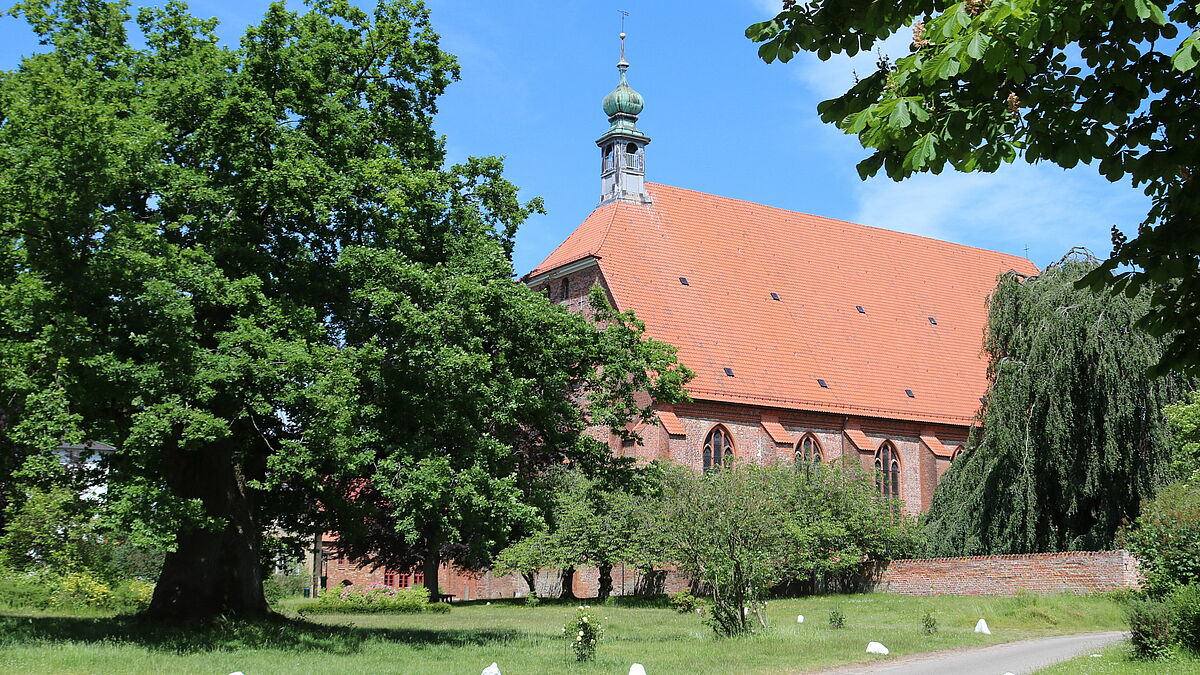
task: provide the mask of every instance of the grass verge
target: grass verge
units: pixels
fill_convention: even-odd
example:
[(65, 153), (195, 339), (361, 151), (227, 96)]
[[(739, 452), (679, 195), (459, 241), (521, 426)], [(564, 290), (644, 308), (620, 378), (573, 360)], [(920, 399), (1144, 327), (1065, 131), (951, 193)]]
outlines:
[[(1024, 596), (1013, 598), (955, 597), (921, 598), (871, 594), (777, 600), (767, 607), (772, 630), (750, 638), (719, 640), (697, 615), (681, 615), (664, 608), (605, 605), (595, 612), (605, 620), (608, 637), (593, 663), (574, 664), (560, 629), (573, 613), (573, 605), (526, 606), (500, 603), (456, 607), (448, 614), (388, 615), (327, 615), (285, 623), (224, 622), (182, 627), (147, 625), (132, 619), (67, 616), (44, 612), (0, 612), (0, 671), (9, 672), (68, 673), (226, 673), (241, 671), (253, 675), (303, 672), (436, 674), (476, 673), (495, 660), (506, 675), (626, 673), (631, 662), (643, 663), (649, 673), (789, 673), (878, 658), (864, 653), (868, 641), (882, 641), (894, 656), (954, 647), (988, 644), (1048, 635), (1123, 628), (1123, 614), (1119, 602), (1104, 596)], [(845, 629), (830, 628), (827, 616), (835, 608), (845, 614)], [(940, 628), (932, 635), (923, 634), (923, 616), (931, 612)], [(986, 618), (994, 634), (989, 636), (972, 632), (977, 619)], [(806, 616), (803, 624), (796, 623), (798, 613)]]
[(1193, 675), (1200, 672), (1200, 654), (1188, 652), (1177, 653), (1174, 659), (1163, 661), (1147, 661), (1135, 659), (1128, 642), (1103, 650), (1098, 658), (1087, 655), (1038, 671), (1038, 675), (1141, 675), (1152, 672), (1156, 675)]

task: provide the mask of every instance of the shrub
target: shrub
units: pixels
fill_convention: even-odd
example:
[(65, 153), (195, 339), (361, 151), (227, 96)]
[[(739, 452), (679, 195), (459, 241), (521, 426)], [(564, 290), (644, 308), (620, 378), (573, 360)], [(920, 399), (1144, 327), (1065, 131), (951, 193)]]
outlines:
[(589, 611), (589, 606), (580, 606), (576, 616), (564, 626), (563, 633), (568, 639), (577, 661), (589, 661), (593, 659), (599, 643), (603, 638), (604, 630), (600, 622)]
[(845, 628), (845, 615), (840, 609), (836, 608), (829, 611), (829, 623), (831, 628), (836, 629), (841, 629)]
[(702, 599), (698, 598), (686, 589), (670, 596), (670, 606), (677, 612), (683, 614), (688, 614), (692, 613), (697, 609), (703, 609), (705, 603)]
[(327, 591), (317, 602), (300, 605), (296, 610), (302, 614), (380, 613), (416, 613), (429, 612), (442, 613), (450, 611), (450, 605), (443, 603), (429, 603), (429, 591), (423, 587), (399, 589), (376, 583), (361, 586), (353, 585), (336, 590)]
[(266, 577), (263, 583), (264, 595), (269, 603), (274, 604), (286, 598), (301, 595), (306, 579), (300, 575), (292, 574), (273, 574)]
[(1135, 600), (1130, 603), (1127, 610), (1127, 616), (1132, 636), (1131, 640), (1135, 654), (1138, 658), (1155, 660), (1168, 658), (1171, 653), (1171, 646), (1173, 641), (1170, 609), (1166, 603), (1150, 600)]
[(1146, 503), (1132, 529), (1124, 534), (1124, 545), (1141, 560), (1141, 569), (1147, 582), (1147, 590), (1156, 597), (1168, 595), (1174, 587), (1200, 583), (1200, 487), (1194, 480), (1170, 485), (1159, 492), (1154, 499)]
[(1169, 603), (1171, 611), (1172, 632), (1176, 641), (1181, 645), (1191, 650), (1200, 651), (1200, 585), (1194, 584), (1180, 587), (1170, 596)]
[(922, 618), (923, 628), (923, 632), (927, 635), (934, 635), (938, 630), (938, 626), (936, 618), (931, 614), (933, 613), (926, 611)]
[(18, 574), (10, 571), (0, 570), (0, 605), (15, 609), (23, 608), (46, 609), (52, 604), (54, 589), (42, 579), (34, 575)]
[(63, 577), (58, 588), (53, 594), (53, 604), (57, 606), (76, 607), (85, 607), (99, 609), (107, 609), (113, 606), (114, 596), (113, 591), (104, 583), (89, 573), (82, 572), (68, 574)]
[(795, 577), (850, 574), (875, 561), (889, 559), (913, 549), (911, 531), (914, 520), (893, 510), (893, 503), (881, 500), (873, 476), (850, 464), (805, 464), (800, 469), (787, 465), (764, 466), (736, 463), (724, 470), (698, 474), (682, 470), (666, 474), (663, 498), (654, 506), (658, 523), (654, 525), (664, 538), (664, 556), (708, 590), (708, 623), (722, 636), (746, 635), (766, 627), (762, 606), (772, 587)]
[(138, 579), (131, 579), (119, 583), (113, 589), (112, 607), (120, 612), (127, 613), (139, 612), (149, 607), (154, 591), (154, 584)]
[(535, 607), (540, 604), (540, 600), (536, 592), (532, 592), (524, 599), (524, 604), (529, 607)]

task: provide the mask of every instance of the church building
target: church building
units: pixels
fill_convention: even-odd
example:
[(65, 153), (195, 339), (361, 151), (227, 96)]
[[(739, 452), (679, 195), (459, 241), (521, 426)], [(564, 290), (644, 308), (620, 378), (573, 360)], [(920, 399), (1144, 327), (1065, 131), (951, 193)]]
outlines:
[(618, 85), (602, 102), (611, 127), (596, 141), (600, 151), (600, 201), (594, 212), (522, 281), (559, 303), (583, 311), (591, 286), (599, 284), (617, 309), (634, 311), (651, 337), (678, 346), (680, 361), (697, 373), (689, 387), (692, 403), (655, 406), (660, 425), (637, 428), (643, 444), (624, 447), (615, 435), (610, 441), (613, 452), (678, 462), (699, 470), (713, 470), (732, 457), (742, 461), (830, 462), (844, 457), (881, 472), (880, 492), (898, 498), (910, 513), (927, 510), (937, 481), (962, 448), (986, 390), (986, 357), (982, 350), (988, 297), (1003, 272), (1036, 273), (1036, 266), (1024, 258), (648, 182), (648, 138), (636, 125), (644, 100), (627, 82), (628, 62), (621, 56)]
[[(692, 402), (673, 405), (653, 403), (659, 423), (635, 428), (643, 443), (630, 445), (609, 434), (611, 452), (647, 460), (669, 460), (704, 471), (718, 470), (728, 461), (805, 462), (858, 461), (868, 471), (878, 471), (881, 494), (898, 498), (906, 512), (926, 511), (938, 480), (964, 445), (987, 388), (987, 359), (982, 350), (989, 295), (1003, 273), (1037, 274), (1037, 268), (1024, 258), (648, 182), (647, 137), (636, 125), (644, 100), (627, 82), (628, 63), (621, 54), (618, 86), (603, 99), (610, 127), (596, 142), (600, 153), (600, 199), (596, 208), (544, 261), (522, 278), (526, 285), (577, 311), (586, 311), (589, 289), (598, 284), (618, 310), (634, 310), (650, 337), (678, 346), (680, 361), (697, 373), (688, 387)], [(520, 576), (472, 575), (445, 565), (438, 576), (443, 592), (459, 600), (522, 596), (529, 592)], [(421, 584), (420, 576), (358, 567), (332, 550), (322, 572), (331, 587), (372, 582), (401, 587)], [(614, 594), (632, 593), (641, 581), (634, 569), (614, 569)], [(576, 573), (574, 593), (580, 597), (594, 596), (597, 576), (593, 568)], [(545, 571), (538, 579), (540, 595), (557, 595), (558, 575)]]

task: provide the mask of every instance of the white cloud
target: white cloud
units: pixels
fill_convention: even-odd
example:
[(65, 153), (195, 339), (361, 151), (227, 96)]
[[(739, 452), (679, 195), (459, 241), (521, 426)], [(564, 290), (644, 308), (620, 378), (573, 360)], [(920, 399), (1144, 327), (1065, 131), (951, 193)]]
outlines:
[(1067, 171), (1049, 164), (1032, 165), (1021, 163), (1006, 166), (994, 174), (946, 172), (940, 175), (921, 174), (898, 183), (879, 175), (855, 188), (858, 205), (856, 222), (1021, 255), (1028, 245), (1030, 259), (1041, 266), (1054, 261), (1073, 246), (1085, 246), (1102, 259), (1110, 252), (1110, 226), (1117, 225), (1128, 232), (1145, 216), (1149, 200), (1128, 185), (1110, 183), (1086, 166)]

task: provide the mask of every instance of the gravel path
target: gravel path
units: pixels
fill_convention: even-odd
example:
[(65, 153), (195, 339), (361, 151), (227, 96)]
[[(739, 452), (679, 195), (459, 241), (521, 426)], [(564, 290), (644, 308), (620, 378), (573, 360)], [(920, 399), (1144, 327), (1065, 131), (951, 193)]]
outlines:
[(1127, 638), (1129, 633), (1114, 631), (1098, 633), (1090, 633), (1034, 639), (975, 648), (956, 649), (914, 654), (878, 662), (854, 664), (818, 672), (829, 675), (864, 675), (868, 674), (909, 675), (975, 674), (984, 675), (1023, 675), (1035, 672), (1040, 669), (1078, 656), (1095, 652)]

